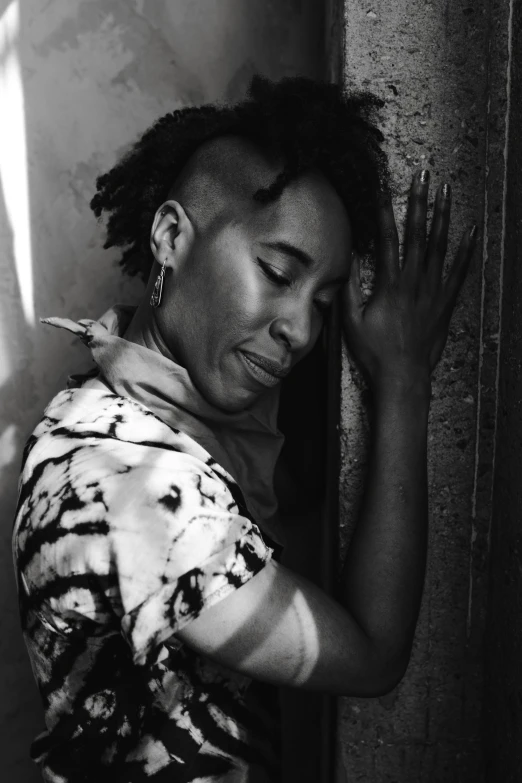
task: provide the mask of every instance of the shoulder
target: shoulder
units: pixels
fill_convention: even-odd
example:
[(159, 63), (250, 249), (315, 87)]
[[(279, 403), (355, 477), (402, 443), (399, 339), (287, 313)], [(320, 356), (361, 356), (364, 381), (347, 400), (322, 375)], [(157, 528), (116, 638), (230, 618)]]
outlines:
[(42, 573), (49, 562), (65, 574), (72, 565), (76, 570), (100, 573), (109, 569), (109, 561), (117, 559), (117, 567), (135, 585), (139, 574), (147, 573), (149, 582), (165, 577), (166, 559), (171, 563), (168, 580), (244, 540), (247, 550), (251, 538), (258, 534), (257, 526), (242, 514), (231, 477), (191, 438), (170, 428), (131, 400), (102, 392), (83, 394), (79, 389), (63, 391), (51, 402), (33, 436), (33, 445), (22, 471), (19, 502), (13, 533), (14, 550), (23, 562), (31, 560), (35, 572)]
[(20, 479), (17, 515), (24, 517), (27, 528), (37, 523), (39, 528), (59, 522), (74, 528), (95, 515), (115, 526), (117, 520), (135, 520), (136, 526), (153, 517), (168, 527), (194, 516), (211, 513), (238, 514), (239, 508), (235, 482), (198, 443), (184, 433), (170, 428), (146, 409), (128, 398), (97, 390), (74, 389), (61, 392), (52, 400), (29, 441)]
[(130, 398), (117, 395), (103, 388), (78, 388), (64, 390), (56, 395), (46, 408), (41, 420), (27, 442), (24, 464), (30, 454), (32, 469), (40, 463), (51, 462), (56, 465), (63, 461), (69, 463), (75, 458), (69, 468), (84, 466), (86, 461), (106, 460), (115, 464), (120, 461), (130, 469), (136, 466), (144, 466), (151, 457), (156, 467), (168, 466), (191, 467), (216, 476), (226, 483), (231, 480), (230, 475), (216, 463), (208, 452), (186, 433), (168, 426), (144, 406)]

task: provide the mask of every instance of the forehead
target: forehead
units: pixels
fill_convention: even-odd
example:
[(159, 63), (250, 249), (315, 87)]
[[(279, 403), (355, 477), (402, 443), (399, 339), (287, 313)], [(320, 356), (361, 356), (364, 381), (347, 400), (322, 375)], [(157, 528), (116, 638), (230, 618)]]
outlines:
[(336, 267), (337, 271), (345, 266), (351, 250), (351, 234), (349, 218), (341, 200), (327, 179), (318, 172), (311, 172), (288, 184), (279, 198), (274, 202), (265, 205), (253, 215), (247, 226), (258, 241), (285, 242), (291, 244), (310, 256), (321, 266)]

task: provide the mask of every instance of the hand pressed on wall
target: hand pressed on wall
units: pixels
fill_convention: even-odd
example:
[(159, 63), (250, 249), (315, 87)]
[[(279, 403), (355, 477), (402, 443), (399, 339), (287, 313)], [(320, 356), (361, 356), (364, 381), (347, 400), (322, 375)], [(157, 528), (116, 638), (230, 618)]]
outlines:
[(383, 195), (378, 213), (377, 273), (373, 295), (365, 304), (361, 293), (359, 260), (353, 256), (350, 278), (342, 290), (343, 312), (343, 328), (348, 348), (362, 368), (372, 388), (389, 382), (413, 379), (429, 380), (431, 373), (439, 360), (447, 339), (449, 325), (459, 291), (465, 278), (476, 242), (476, 225), (464, 233), (455, 259), (447, 276), (443, 280), (443, 269), (447, 246), (451, 206), (450, 185), (441, 185), (437, 192), (431, 230), (428, 238), (426, 230), (429, 172), (420, 172), (414, 176), (410, 191), (406, 228), (404, 262), (401, 268), (399, 257), (399, 241), (391, 200), (387, 194)]

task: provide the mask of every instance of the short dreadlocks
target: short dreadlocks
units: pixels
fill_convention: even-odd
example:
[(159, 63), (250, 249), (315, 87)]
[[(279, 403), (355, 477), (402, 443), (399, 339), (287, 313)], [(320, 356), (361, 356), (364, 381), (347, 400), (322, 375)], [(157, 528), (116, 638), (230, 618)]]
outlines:
[(254, 200), (264, 203), (277, 200), (287, 184), (310, 169), (318, 169), (330, 182), (343, 202), (351, 223), (354, 248), (363, 255), (372, 249), (376, 235), (375, 214), (378, 193), (389, 186), (390, 176), (386, 154), (381, 147), (384, 137), (372, 120), (376, 111), (385, 103), (369, 92), (345, 92), (341, 86), (300, 77), (286, 78), (276, 83), (255, 75), (246, 99), (234, 105), (208, 105), (184, 108), (165, 115), (155, 122), (112, 169), (97, 179), (97, 191), (90, 204), (97, 218), (104, 212), (108, 214), (106, 248), (115, 246), (124, 248), (120, 263), (126, 273), (147, 280), (154, 260), (149, 243), (151, 226), (157, 209), (167, 198), (173, 184), (188, 160), (200, 145), (211, 139), (226, 135), (242, 136), (281, 159), (282, 169), (270, 186), (251, 193)]

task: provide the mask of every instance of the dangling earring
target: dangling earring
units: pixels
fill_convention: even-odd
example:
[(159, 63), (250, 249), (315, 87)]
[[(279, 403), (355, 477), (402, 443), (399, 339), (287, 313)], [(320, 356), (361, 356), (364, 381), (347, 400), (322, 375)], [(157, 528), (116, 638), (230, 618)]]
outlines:
[(165, 264), (163, 264), (160, 273), (157, 278), (155, 282), (153, 292), (150, 301), (150, 305), (153, 307), (157, 307), (161, 304), (162, 293), (165, 271)]
[[(161, 267), (160, 273), (156, 279), (154, 286), (153, 292), (150, 299), (150, 305), (153, 307), (158, 307), (161, 303), (162, 294), (165, 272), (165, 263), (163, 263)], [(160, 217), (164, 217), (167, 211), (164, 207), (159, 213)]]

